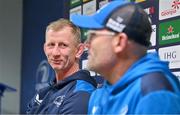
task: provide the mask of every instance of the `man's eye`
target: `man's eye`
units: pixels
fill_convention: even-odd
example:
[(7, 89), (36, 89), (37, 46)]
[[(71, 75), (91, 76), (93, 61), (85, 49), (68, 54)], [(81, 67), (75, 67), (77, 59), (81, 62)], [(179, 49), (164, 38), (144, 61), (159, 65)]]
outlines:
[(54, 43), (50, 43), (46, 45), (49, 47), (51, 47), (55, 45)]
[(64, 48), (68, 46), (69, 45), (63, 43), (59, 45), (61, 46), (60, 47)]

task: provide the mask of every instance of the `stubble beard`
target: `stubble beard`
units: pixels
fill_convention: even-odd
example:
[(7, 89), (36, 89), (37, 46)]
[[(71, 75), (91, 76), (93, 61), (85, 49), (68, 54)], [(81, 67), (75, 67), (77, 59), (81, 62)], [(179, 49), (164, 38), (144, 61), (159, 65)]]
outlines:
[(92, 59), (88, 59), (87, 66), (87, 68), (88, 70), (97, 72), (97, 67), (95, 66), (97, 66), (96, 62)]

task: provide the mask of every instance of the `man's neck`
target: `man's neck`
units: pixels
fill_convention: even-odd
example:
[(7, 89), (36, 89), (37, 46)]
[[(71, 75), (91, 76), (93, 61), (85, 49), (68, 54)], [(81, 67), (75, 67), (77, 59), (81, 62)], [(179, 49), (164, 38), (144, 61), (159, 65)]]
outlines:
[(62, 70), (57, 72), (56, 70), (56, 81), (59, 81), (64, 79), (68, 77), (78, 71), (79, 71), (79, 65), (74, 65), (67, 70)]

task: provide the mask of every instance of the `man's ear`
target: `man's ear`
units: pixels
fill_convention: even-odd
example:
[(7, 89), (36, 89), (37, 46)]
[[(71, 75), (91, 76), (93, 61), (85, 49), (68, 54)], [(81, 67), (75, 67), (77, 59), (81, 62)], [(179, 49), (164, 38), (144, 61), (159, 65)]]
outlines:
[(114, 51), (117, 52), (115, 53), (121, 52), (126, 48), (128, 41), (128, 36), (124, 33), (120, 33), (118, 34), (117, 34), (113, 40)]
[(78, 46), (77, 53), (76, 54), (76, 58), (80, 59), (80, 58), (84, 51), (84, 44), (82, 43), (81, 42)]

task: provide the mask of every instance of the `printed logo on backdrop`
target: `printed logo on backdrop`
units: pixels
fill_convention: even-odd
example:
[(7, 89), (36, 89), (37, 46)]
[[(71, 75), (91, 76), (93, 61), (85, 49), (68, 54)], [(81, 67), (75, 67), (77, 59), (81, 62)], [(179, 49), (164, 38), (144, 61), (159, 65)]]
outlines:
[(70, 9), (69, 15), (70, 13), (70, 15), (75, 14), (81, 14), (82, 10), (81, 11), (81, 6), (80, 6)]
[(161, 20), (174, 17), (176, 16), (180, 16), (180, 0), (159, 0), (159, 20)]
[(149, 0), (142, 2), (138, 3), (144, 10), (148, 15), (152, 23), (155, 24), (158, 22), (158, 16), (157, 18), (158, 14), (158, 1), (156, 0)]
[(109, 2), (107, 1), (109, 0), (102, 0), (104, 1), (100, 1), (99, 4), (99, 8), (100, 8)]
[(152, 32), (150, 40), (151, 44), (151, 46), (155, 46), (156, 44), (156, 25), (152, 25)]
[(155, 7), (153, 6), (146, 8), (143, 10), (148, 14), (150, 18), (152, 18), (155, 12)]
[(161, 23), (159, 27), (159, 44), (162, 45), (167, 44), (180, 42), (180, 19), (178, 20), (171, 21), (169, 22)]
[(83, 15), (90, 15), (96, 12), (96, 0), (91, 1), (84, 4), (83, 5)]
[(177, 46), (173, 46), (161, 48), (159, 49), (159, 53), (160, 59), (165, 61), (169, 61), (169, 65), (170, 69), (176, 69), (180, 68), (180, 45), (175, 45)]
[(36, 71), (36, 83), (35, 88), (37, 91), (42, 88), (48, 86), (49, 81), (52, 79), (53, 75), (52, 69), (51, 68), (49, 64), (46, 60), (42, 60), (39, 65)]
[(81, 4), (81, 0), (70, 0), (70, 8), (77, 6)]
[(71, 9), (69, 11), (69, 16), (73, 14), (81, 14), (82, 13), (81, 6), (81, 0), (71, 0), (70, 3), (70, 7)]

